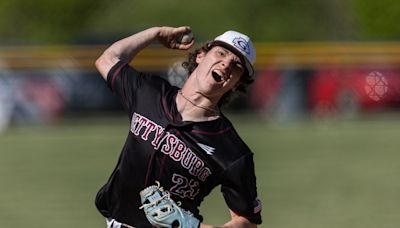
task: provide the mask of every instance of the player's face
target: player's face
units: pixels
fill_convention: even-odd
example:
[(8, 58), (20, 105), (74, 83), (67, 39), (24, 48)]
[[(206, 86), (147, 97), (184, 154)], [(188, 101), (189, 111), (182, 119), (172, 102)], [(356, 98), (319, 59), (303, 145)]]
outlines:
[(212, 96), (220, 97), (228, 91), (234, 88), (238, 85), (239, 81), (245, 70), (244, 65), (239, 57), (226, 48), (220, 46), (216, 46), (206, 53), (202, 52), (197, 56), (196, 61), (198, 65), (195, 73), (198, 86), (201, 91), (205, 94)]

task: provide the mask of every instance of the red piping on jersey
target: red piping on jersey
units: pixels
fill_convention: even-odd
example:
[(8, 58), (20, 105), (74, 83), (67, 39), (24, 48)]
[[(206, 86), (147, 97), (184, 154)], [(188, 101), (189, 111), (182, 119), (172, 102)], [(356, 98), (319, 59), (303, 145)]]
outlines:
[(231, 130), (231, 127), (224, 129), (217, 132), (209, 132), (198, 130), (191, 130), (192, 133), (194, 133), (206, 135), (219, 135)]
[(114, 92), (114, 82), (116, 77), (120, 72), (122, 68), (123, 67), (127, 64), (125, 63), (126, 64), (122, 64), (114, 73), (111, 80), (111, 87)]

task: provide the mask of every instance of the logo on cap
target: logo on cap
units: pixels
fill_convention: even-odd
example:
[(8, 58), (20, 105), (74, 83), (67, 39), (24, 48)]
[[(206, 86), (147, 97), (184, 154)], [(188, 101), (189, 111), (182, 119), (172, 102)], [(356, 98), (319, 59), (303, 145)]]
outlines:
[(244, 52), (248, 55), (250, 55), (250, 50), (248, 42), (242, 37), (237, 37), (232, 40), (234, 41), (232, 41), (235, 47)]

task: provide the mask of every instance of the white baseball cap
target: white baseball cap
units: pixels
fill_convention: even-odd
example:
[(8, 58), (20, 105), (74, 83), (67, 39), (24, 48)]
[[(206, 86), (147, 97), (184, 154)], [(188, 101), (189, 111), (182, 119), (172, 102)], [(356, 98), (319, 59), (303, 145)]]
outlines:
[(236, 31), (227, 31), (213, 40), (212, 45), (219, 45), (227, 48), (243, 59), (244, 59), (246, 68), (250, 76), (253, 77), (254, 75), (254, 70), (253, 65), (255, 61), (256, 57), (256, 51), (250, 38), (246, 35)]

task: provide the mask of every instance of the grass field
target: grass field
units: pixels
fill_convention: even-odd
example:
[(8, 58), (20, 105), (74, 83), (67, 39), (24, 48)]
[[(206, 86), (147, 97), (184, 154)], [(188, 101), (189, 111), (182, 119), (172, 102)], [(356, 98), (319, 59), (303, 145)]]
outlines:
[[(377, 228), (396, 228), (400, 226), (400, 164), (400, 118), (368, 118), (360, 120), (346, 121), (335, 120), (322, 122), (314, 121), (305, 121), (293, 123), (276, 123), (253, 117), (232, 116), (232, 119), (241, 135), (255, 153), (256, 169), (259, 195), (263, 202), (263, 227), (282, 228)], [(99, 187), (106, 181), (114, 166), (128, 130), (128, 124), (124, 117), (114, 118), (84, 118), (67, 120), (59, 125), (51, 127), (14, 128), (0, 136), (0, 227), (22, 228), (27, 227), (53, 228), (90, 227), (105, 227), (103, 219), (97, 212), (94, 206), (94, 197)], [(206, 222), (221, 224), (228, 218), (227, 210), (217, 188), (201, 208)]]

